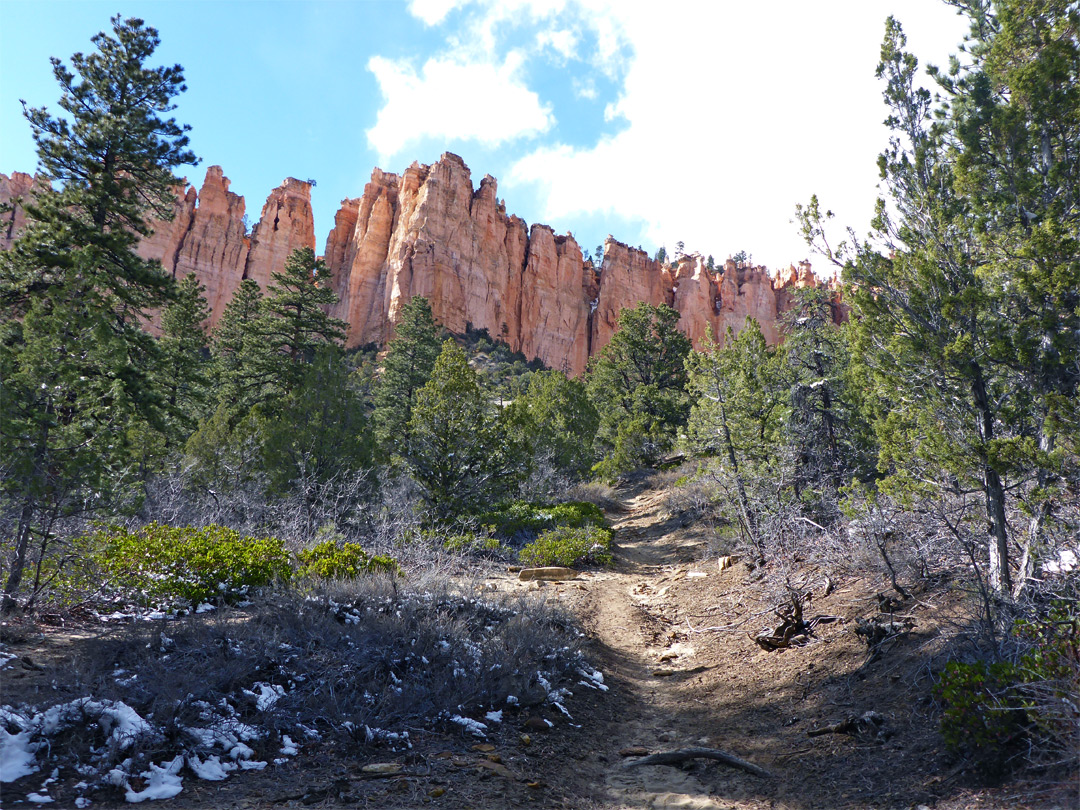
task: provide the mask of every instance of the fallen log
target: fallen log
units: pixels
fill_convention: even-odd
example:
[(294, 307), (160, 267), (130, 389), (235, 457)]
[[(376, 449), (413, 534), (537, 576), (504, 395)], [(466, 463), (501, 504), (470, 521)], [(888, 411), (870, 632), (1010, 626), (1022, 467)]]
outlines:
[(771, 778), (772, 774), (758, 766), (718, 749), (696, 747), (692, 747), (652, 754), (638, 759), (625, 762), (623, 767), (627, 769), (647, 765), (680, 765), (688, 760), (701, 758), (713, 760), (763, 778)]
[(891, 732), (885, 728), (885, 717), (873, 711), (868, 711), (861, 715), (852, 715), (839, 722), (807, 731), (807, 737), (815, 737), (827, 734), (839, 734), (866, 735), (887, 738), (892, 736)]
[(519, 581), (558, 581), (573, 580), (579, 578), (579, 573), (573, 569), (562, 567), (550, 566), (552, 567), (545, 567), (525, 568), (519, 571)]

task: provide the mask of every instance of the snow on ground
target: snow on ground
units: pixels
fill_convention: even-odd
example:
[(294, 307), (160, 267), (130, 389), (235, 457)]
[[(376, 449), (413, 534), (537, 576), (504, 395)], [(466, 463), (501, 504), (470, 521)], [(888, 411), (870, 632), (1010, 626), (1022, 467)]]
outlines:
[[(177, 729), (167, 729), (122, 701), (86, 696), (49, 705), (0, 706), (0, 782), (8, 784), (56, 766), (71, 768), (85, 779), (70, 788), (78, 795), (60, 799), (82, 809), (91, 805), (88, 795), (104, 786), (116, 787), (130, 804), (171, 798), (182, 792), (184, 777), (219, 782), (238, 772), (283, 765), (300, 753), (303, 741), (321, 739), (323, 732), (294, 718), (289, 734), (283, 733), (281, 708), (312, 676), (291, 663), (301, 659), (298, 648), (282, 642), (278, 676), (289, 685), (253, 680), (238, 686), (233, 694), (208, 700), (186, 699), (187, 721)], [(496, 671), (504, 665), (486, 649), (497, 623), (518, 615), (505, 607), (466, 599), (461, 604), (421, 593), (411, 598), (426, 599), (436, 608), (476, 605), (485, 619), (474, 638), (455, 636), (440, 638), (424, 653), (410, 651), (393, 661), (402, 674), (389, 670), (386, 689), (400, 691), (414, 677), (445, 677), (453, 669), (475, 672), (480, 666)], [(563, 702), (573, 694), (561, 685), (580, 675), (579, 684), (606, 691), (603, 676), (565, 646), (544, 657), (554, 663), (531, 678), (546, 694), (548, 704), (571, 717)], [(488, 708), (459, 706), (429, 718), (431, 725), (453, 723), (476, 738), (486, 739), (491, 727), (502, 724), (505, 710), (488, 704)], [(413, 748), (408, 732), (346, 722), (354, 739), (399, 751)], [(401, 604), (388, 599), (384, 603), (329, 605), (332, 614), (346, 626), (369, 621), (372, 613), (399, 611)], [(108, 671), (117, 687), (139, 691), (152, 679), (132, 664), (118, 664)], [(181, 614), (129, 609), (99, 615), (101, 622), (167, 620)], [(59, 773), (56, 769), (42, 784), (22, 785), (25, 801), (43, 804), (56, 803), (49, 789)], [(180, 642), (159, 632), (152, 649), (167, 659)], [(521, 703), (516, 696), (505, 695), (505, 705), (513, 713)], [(240, 655), (239, 642), (229, 638), (229, 652)], [(14, 656), (0, 652), (0, 667)], [(206, 612), (214, 606), (200, 605), (195, 612)], [(363, 692), (373, 704), (379, 697)], [(482, 720), (471, 718), (468, 713), (482, 714)]]
[(487, 725), (479, 721), (459, 715), (453, 715), (449, 717), (450, 722), (460, 725), (471, 734), (480, 738), (486, 738)]

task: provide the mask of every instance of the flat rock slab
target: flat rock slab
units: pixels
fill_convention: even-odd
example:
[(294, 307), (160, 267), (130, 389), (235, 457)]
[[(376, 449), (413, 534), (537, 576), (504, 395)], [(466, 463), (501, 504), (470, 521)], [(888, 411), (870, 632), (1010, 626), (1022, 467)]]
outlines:
[(558, 581), (573, 580), (579, 578), (579, 573), (573, 569), (562, 567), (537, 567), (533, 568), (524, 568), (519, 573), (519, 581)]

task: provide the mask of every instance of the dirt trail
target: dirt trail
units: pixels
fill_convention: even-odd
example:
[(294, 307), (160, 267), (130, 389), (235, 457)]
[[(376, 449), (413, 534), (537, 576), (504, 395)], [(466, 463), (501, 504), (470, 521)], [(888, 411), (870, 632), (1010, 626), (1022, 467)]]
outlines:
[[(615, 532), (615, 566), (585, 576), (584, 585), (560, 590), (575, 607), (590, 637), (589, 659), (605, 673), (611, 691), (584, 722), (573, 766), (561, 806), (615, 810), (651, 808), (724, 808), (728, 810), (821, 810), (877, 808), (959, 810), (999, 808), (1065, 808), (1076, 800), (1018, 784), (991, 791), (966, 780), (942, 751), (926, 677), (927, 655), (942, 638), (940, 607), (955, 597), (946, 587), (906, 607), (914, 630), (881, 655), (871, 657), (853, 630), (857, 616), (874, 616), (882, 583), (852, 576), (837, 583), (809, 564), (767, 579), (739, 564), (720, 570), (709, 530), (666, 515), (664, 490), (650, 489), (647, 481), (622, 493), (622, 510), (608, 512)], [(768, 653), (752, 637), (775, 624), (774, 610), (785, 592), (785, 581), (803, 593), (808, 616), (829, 616), (801, 646)], [(682, 767), (646, 766), (627, 769), (622, 750), (639, 746), (654, 752), (697, 746), (720, 749), (772, 772), (766, 779), (712, 761), (696, 760)], [(809, 734), (872, 710), (883, 725), (869, 733)]]
[[(615, 533), (615, 567), (591, 576), (588, 595), (581, 608), (584, 625), (594, 640), (594, 654), (618, 694), (622, 715), (598, 734), (598, 750), (607, 749), (593, 787), (605, 807), (708, 808), (732, 806), (716, 800), (716, 763), (688, 767), (647, 766), (627, 770), (618, 750), (639, 745), (654, 751), (696, 746), (715, 746), (718, 742), (699, 725), (682, 722), (688, 708), (698, 697), (704, 674), (717, 667), (697, 651), (691, 629), (672, 591), (680, 581), (705, 577), (701, 562), (703, 541), (683, 531), (662, 516), (664, 493), (648, 489), (627, 494), (623, 501), (624, 512), (610, 515)], [(732, 772), (730, 779), (753, 780), (754, 776)]]

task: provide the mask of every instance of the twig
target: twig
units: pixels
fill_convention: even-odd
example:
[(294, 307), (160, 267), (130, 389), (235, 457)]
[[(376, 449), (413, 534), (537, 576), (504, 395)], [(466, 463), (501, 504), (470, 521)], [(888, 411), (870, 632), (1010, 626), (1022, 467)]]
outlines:
[(763, 778), (771, 778), (772, 774), (760, 767), (736, 757), (719, 749), (692, 747), (657, 753), (638, 759), (625, 762), (623, 767), (627, 769), (647, 765), (679, 765), (688, 760), (697, 758), (710, 759)]

